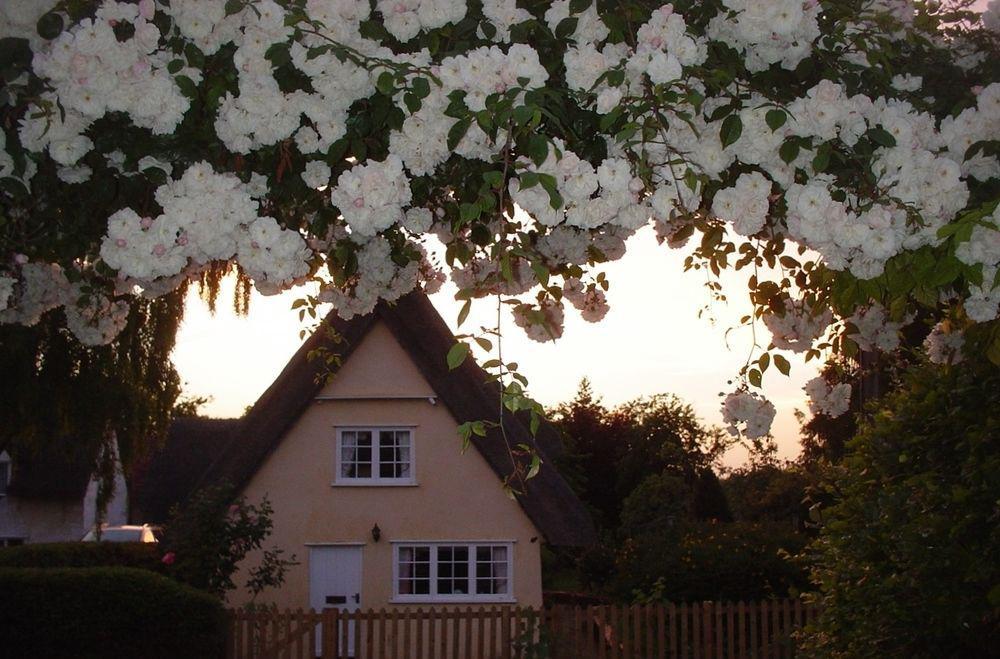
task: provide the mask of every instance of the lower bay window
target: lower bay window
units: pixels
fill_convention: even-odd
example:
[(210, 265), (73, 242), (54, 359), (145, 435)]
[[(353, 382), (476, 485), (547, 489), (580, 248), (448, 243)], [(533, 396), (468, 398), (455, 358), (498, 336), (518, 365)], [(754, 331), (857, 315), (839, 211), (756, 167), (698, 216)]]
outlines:
[(446, 542), (410, 542), (395, 544), (394, 550), (393, 581), (393, 600), (400, 602), (513, 602), (512, 565), (512, 544), (503, 542), (478, 542), (468, 543)]

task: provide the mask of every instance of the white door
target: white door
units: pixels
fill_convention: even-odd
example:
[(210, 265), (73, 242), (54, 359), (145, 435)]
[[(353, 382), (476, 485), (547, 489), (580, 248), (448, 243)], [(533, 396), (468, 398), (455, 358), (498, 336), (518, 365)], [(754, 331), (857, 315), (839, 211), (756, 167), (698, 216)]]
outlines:
[[(314, 546), (309, 548), (310, 600), (310, 607), (317, 611), (334, 608), (344, 611), (355, 611), (361, 607), (361, 588), (362, 546)], [(355, 624), (351, 623), (348, 630), (348, 655), (353, 657), (354, 649)], [(317, 629), (317, 649), (322, 648), (321, 633)]]

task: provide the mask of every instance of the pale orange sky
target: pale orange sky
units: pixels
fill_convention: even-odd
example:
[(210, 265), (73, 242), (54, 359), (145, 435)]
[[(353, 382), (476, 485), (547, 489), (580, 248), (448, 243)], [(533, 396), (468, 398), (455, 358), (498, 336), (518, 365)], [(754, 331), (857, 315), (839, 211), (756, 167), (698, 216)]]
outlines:
[[(719, 393), (733, 389), (726, 381), (733, 379), (746, 359), (752, 341), (746, 328), (730, 332), (728, 349), (725, 334), (750, 308), (745, 292), (745, 273), (725, 273), (722, 281), (730, 299), (727, 304), (713, 303), (700, 319), (697, 312), (709, 302), (704, 272), (682, 272), (686, 252), (657, 245), (650, 227), (630, 239), (625, 257), (603, 268), (612, 284), (608, 294), (611, 310), (601, 323), (584, 322), (575, 310), (567, 306), (565, 335), (558, 341), (541, 344), (529, 340), (504, 312), (504, 361), (517, 361), (530, 382), (530, 394), (547, 406), (572, 398), (582, 377), (589, 377), (596, 392), (610, 405), (653, 393), (674, 393), (693, 405), (700, 416), (710, 423), (721, 424)], [(302, 294), (295, 291), (272, 297), (254, 296), (248, 317), (237, 317), (231, 310), (232, 282), (223, 291), (214, 318), (192, 291), (173, 357), (183, 381), (185, 395), (212, 397), (204, 412), (213, 416), (239, 416), (269, 385), (300, 344), (298, 313), (291, 310), (291, 303)], [(793, 458), (799, 451), (795, 409), (804, 407), (803, 383), (815, 375), (818, 363), (805, 364), (798, 355), (787, 354), (793, 366), (790, 378), (770, 369), (765, 376), (765, 391), (778, 410), (773, 430), (781, 458)], [(452, 299), (456, 288), (449, 284), (430, 299), (454, 331), (460, 305)], [(486, 300), (477, 301), (461, 332), (495, 324), (495, 305)], [(742, 463), (747, 454), (737, 447), (725, 459), (730, 466)], [(766, 345), (770, 337), (766, 329), (758, 325), (758, 338)]]

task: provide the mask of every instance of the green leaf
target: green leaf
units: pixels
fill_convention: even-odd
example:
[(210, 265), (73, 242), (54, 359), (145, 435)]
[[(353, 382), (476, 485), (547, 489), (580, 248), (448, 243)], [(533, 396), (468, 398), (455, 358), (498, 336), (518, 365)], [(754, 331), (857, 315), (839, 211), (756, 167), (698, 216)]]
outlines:
[(54, 39), (60, 35), (64, 28), (64, 22), (62, 16), (54, 11), (51, 11), (41, 16), (37, 23), (36, 28), (39, 35), (45, 39), (50, 40)]
[(536, 451), (532, 455), (529, 469), (526, 475), (526, 480), (532, 479), (539, 473), (542, 462), (540, 457)]
[(575, 33), (577, 26), (579, 20), (575, 17), (568, 17), (559, 22), (556, 28), (555, 33), (556, 38), (560, 40), (565, 40), (571, 37)]
[(291, 57), (289, 47), (287, 43), (277, 43), (270, 46), (265, 53), (265, 58), (269, 60), (276, 68), (284, 66), (290, 63)]
[(868, 131), (868, 134), (875, 143), (885, 147), (892, 147), (896, 145), (896, 141), (892, 134), (882, 128), (877, 127)]
[(545, 161), (548, 155), (548, 142), (544, 137), (537, 135), (530, 135), (528, 147), (528, 155), (536, 165), (542, 165)]
[(788, 116), (784, 110), (776, 109), (771, 109), (765, 113), (765, 120), (770, 129), (774, 132), (785, 124)]
[(720, 132), (720, 139), (724, 148), (736, 142), (741, 136), (743, 126), (739, 115), (734, 113), (729, 115), (723, 120)]
[(404, 93), (404, 103), (411, 114), (418, 112), (421, 108), (422, 104), (420, 98), (415, 94), (411, 92)]
[(488, 352), (492, 350), (493, 346), (491, 342), (487, 339), (483, 337), (474, 337), (474, 339), (479, 346), (485, 351)]
[(376, 89), (382, 94), (388, 96), (392, 96), (395, 87), (394, 80), (394, 74), (389, 71), (385, 71), (378, 76), (376, 83)]
[(197, 97), (197, 87), (190, 77), (182, 75), (174, 77), (175, 84), (186, 97), (193, 99)]
[(576, 14), (582, 13), (590, 7), (592, 0), (571, 0), (569, 5), (570, 13)]
[(168, 63), (167, 69), (168, 73), (172, 75), (177, 73), (183, 68), (185, 64), (184, 60), (180, 59), (175, 59)]
[(796, 160), (800, 150), (800, 146), (798, 142), (795, 138), (784, 141), (779, 150), (779, 155), (784, 162), (789, 164)]
[(484, 181), (492, 188), (499, 188), (503, 182), (503, 172), (495, 170), (489, 170), (491, 171), (484, 172), (482, 176)]
[(466, 343), (462, 342), (458, 342), (452, 346), (447, 355), (447, 363), (450, 370), (453, 370), (457, 368), (464, 362), (470, 351), (470, 346)]
[(468, 222), (479, 217), (481, 213), (481, 210), (478, 204), (473, 204), (464, 202), (460, 204), (460, 217), (463, 222)]
[(471, 124), (471, 118), (466, 118), (460, 120), (454, 124), (448, 133), (447, 140), (447, 146), (449, 150), (454, 150), (464, 137)]
[(418, 77), (413, 80), (412, 85), (413, 93), (422, 99), (427, 97), (430, 93), (430, 85), (427, 79), (422, 77)]
[(756, 369), (751, 369), (748, 374), (748, 380), (752, 386), (760, 388), (762, 381), (762, 375), (760, 371)]
[(555, 210), (559, 210), (563, 205), (563, 199), (557, 188), (555, 177), (548, 174), (538, 174), (538, 179), (543, 188), (548, 192), (550, 199), (550, 206)]
[(769, 353), (764, 353), (758, 360), (758, 364), (760, 369), (763, 374), (767, 369), (770, 363), (770, 357)]
[(243, 0), (228, 0), (225, 4), (225, 15), (230, 16), (238, 13), (243, 10), (245, 5)]
[(461, 326), (465, 321), (468, 317), (471, 310), (472, 300), (468, 298), (464, 303), (458, 315), (457, 320), (457, 326)]
[(812, 167), (817, 173), (825, 171), (829, 164), (832, 148), (829, 143), (823, 143), (818, 149), (816, 154), (812, 162)]
[(790, 369), (790, 364), (787, 359), (783, 356), (779, 354), (775, 354), (773, 360), (776, 367), (783, 375), (789, 375)]

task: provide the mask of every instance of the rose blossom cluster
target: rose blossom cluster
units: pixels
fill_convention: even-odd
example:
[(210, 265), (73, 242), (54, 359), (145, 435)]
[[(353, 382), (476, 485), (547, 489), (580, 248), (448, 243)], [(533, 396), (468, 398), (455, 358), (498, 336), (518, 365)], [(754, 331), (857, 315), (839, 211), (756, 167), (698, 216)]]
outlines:
[(947, 364), (952, 365), (960, 363), (963, 359), (962, 349), (964, 345), (964, 336), (962, 331), (950, 327), (946, 322), (942, 321), (933, 328), (924, 341), (924, 348), (930, 361), (936, 364)]
[(45, 42), (36, 30), (39, 19), (56, 5), (59, 0), (5, 0), (0, 5), (0, 39), (11, 38), (20, 38), (27, 39), (32, 49), (36, 50)]
[(723, 420), (728, 426), (727, 430), (734, 437), (741, 433), (751, 439), (757, 439), (765, 437), (769, 432), (776, 410), (773, 404), (758, 394), (747, 391), (737, 391), (727, 395), (721, 407)]
[[(527, 10), (517, 7), (516, 0), (484, 0), (482, 8), (484, 17), (497, 30), (492, 40), (498, 42), (505, 43), (510, 41), (510, 28), (531, 19), (532, 15)], [(484, 36), (482, 26), (479, 27), (479, 35)]]
[(108, 219), (108, 230), (100, 249), (101, 258), (123, 277), (135, 280), (141, 285), (180, 274), (188, 268), (235, 257), (254, 278), (258, 289), (265, 293), (274, 293), (308, 274), (311, 252), (298, 231), (280, 228), (274, 218), (258, 216), (258, 202), (253, 198), (247, 185), (234, 175), (216, 173), (208, 163), (201, 162), (189, 167), (180, 178), (157, 188), (155, 198), (163, 212), (156, 217), (141, 217), (128, 207), (115, 213)]
[(815, 415), (823, 415), (833, 418), (841, 416), (849, 410), (852, 387), (847, 383), (839, 383), (831, 386), (821, 377), (816, 377), (805, 383), (804, 390), (809, 398), (808, 405), (811, 413)]
[(514, 306), (513, 317), (516, 325), (522, 329), (530, 339), (540, 342), (554, 341), (562, 336), (564, 325), (564, 309), (562, 303), (551, 298), (546, 298), (537, 306), (526, 304)]
[(982, 282), (978, 285), (970, 284), (970, 296), (964, 300), (964, 309), (971, 320), (978, 322), (988, 322), (1000, 316), (1000, 286), (994, 286), (1000, 266), (1000, 204), (987, 219), (993, 226), (979, 224), (973, 227), (970, 239), (958, 245), (955, 251), (956, 258), (966, 264), (972, 266), (983, 263), (982, 274)]
[[(6, 152), (16, 141), (0, 131), (0, 176), (16, 177), (27, 185), (49, 157), (63, 183), (79, 184), (105, 163), (123, 179), (157, 167), (171, 174), (174, 153), (148, 154), (135, 170), (124, 147), (95, 153), (94, 121), (115, 112), (152, 134), (172, 133), (190, 109), (181, 87), (202, 86), (203, 74), (192, 62), (221, 53), (204, 76), (224, 74), (227, 87), (205, 104), (221, 154), (211, 162), (240, 171), (240, 178), (178, 157), (184, 174), (155, 191), (162, 213), (145, 217), (127, 207), (111, 215), (100, 257), (119, 273), (118, 292), (138, 284), (148, 295), (164, 292), (211, 261), (234, 259), (269, 293), (291, 285), (319, 266), (334, 243), (285, 228), (260, 208), (272, 208), (266, 177), (246, 172), (279, 150), (283, 158), (271, 181), (303, 181), (317, 202), (327, 197), (340, 213), (328, 222), (332, 239), (355, 254), (359, 269), (324, 294), (346, 315), (369, 311), (380, 298), (393, 299), (423, 281), (441, 281), (417, 245), (400, 247), (398, 228), (409, 241), (430, 230), (471, 256), (452, 275), (461, 287), (519, 296), (538, 285), (533, 264), (563, 278), (562, 295), (517, 307), (516, 317), (534, 338), (547, 339), (562, 333), (564, 298), (591, 321), (608, 311), (603, 289), (583, 282), (589, 266), (621, 256), (626, 238), (652, 218), (659, 240), (677, 247), (697, 219), (722, 220), (739, 236), (786, 237), (819, 254), (822, 266), (866, 280), (880, 275), (891, 257), (923, 247), (946, 248), (940, 229), (968, 207), (971, 195), (1000, 176), (1000, 161), (986, 149), (965, 157), (975, 143), (994, 139), (1000, 129), (1000, 83), (973, 89), (976, 103), (939, 122), (925, 109), (931, 101), (922, 79), (903, 70), (872, 97), (826, 78), (797, 98), (777, 100), (749, 91), (742, 74), (722, 89), (699, 79), (709, 54), (737, 52), (750, 72), (794, 68), (816, 50), (853, 70), (873, 66), (864, 42), (904, 38), (915, 11), (903, 0), (866, 1), (855, 22), (819, 40), (819, 4), (813, 0), (723, 0), (719, 13), (688, 20), (666, 3), (627, 39), (613, 33), (595, 2), (576, 13), (567, 0), (529, 11), (511, 0), (377, 0), (306, 0), (303, 4), (258, 0), (243, 5), (222, 0), (102, 1), (96, 12), (48, 42), (35, 35), (34, 24), (55, 3), (13, 0), (0, 6), (0, 36), (28, 37), (35, 56), (32, 69), (44, 85), (16, 129), (26, 160)], [(547, 115), (538, 131), (548, 150), (541, 165), (519, 151), (509, 163), (504, 147), (524, 145), (501, 128), (493, 139), (473, 119), (496, 119), (486, 99), (507, 93), (517, 107), (526, 91), (548, 88), (609, 121), (620, 117), (643, 130), (606, 133), (601, 157), (562, 142)], [(503, 189), (527, 215), (480, 222), (494, 241), (514, 235), (523, 250), (503, 272), (470, 236), (470, 227), (452, 225), (450, 203), (464, 204), (468, 181), (431, 181), (428, 208), (408, 208), (440, 166), (453, 157), (510, 166)], [(962, 303), (967, 318), (982, 323), (998, 317), (1000, 293), (993, 285), (1000, 262), (997, 231), (983, 223), (954, 252), (961, 262), (983, 273)], [(29, 319), (71, 289), (34, 262), (0, 273), (0, 314)], [(347, 135), (360, 105), (384, 106), (390, 93), (393, 129), (361, 136), (361, 144), (388, 144), (389, 152), (368, 158), (349, 147), (359, 160), (343, 173), (330, 148)], [(807, 350), (830, 322), (830, 315), (789, 302), (786, 311), (763, 316), (779, 349)], [(395, 47), (431, 30), (456, 23), (480, 8), (478, 42), (464, 52)], [(563, 61), (541, 63), (532, 45), (510, 43), (512, 26), (535, 18), (561, 33), (575, 19)], [(894, 346), (900, 324), (889, 322), (882, 307), (873, 306), (850, 317), (860, 346)], [(123, 316), (117, 302), (95, 296), (92, 310), (67, 311), (77, 329), (103, 339)], [(760, 437), (767, 402), (743, 391), (733, 401), (733, 418)], [(963, 66), (975, 66), (983, 57), (958, 39), (946, 45)], [(462, 102), (474, 114), (457, 145), (447, 145)], [(941, 330), (930, 343), (938, 354), (962, 335)], [(374, 39), (362, 21), (378, 20), (392, 39)], [(982, 22), (995, 31), (999, 4), (993, 1)], [(309, 211), (289, 221), (312, 227), (315, 216)], [(394, 74), (391, 91), (376, 83), (385, 71)], [(737, 117), (742, 130), (725, 137), (723, 128)], [(874, 12), (886, 12), (894, 19), (885, 25)], [(413, 99), (420, 79), (430, 86)], [(278, 202), (273, 215), (286, 218)]]
[(323, 286), (318, 297), (319, 301), (332, 303), (339, 316), (346, 319), (371, 313), (380, 299), (392, 302), (411, 291), (423, 281), (425, 293), (434, 293), (439, 287), (444, 277), (430, 263), (423, 248), (416, 244), (411, 245), (423, 256), (418, 260), (411, 261), (404, 266), (398, 266), (391, 258), (391, 246), (385, 238), (377, 236), (363, 243), (357, 254), (357, 272), (343, 285), (328, 283)]
[(860, 309), (846, 320), (857, 330), (848, 334), (848, 338), (852, 339), (861, 350), (868, 351), (878, 350), (888, 352), (900, 347), (900, 330), (910, 321), (906, 319), (902, 322), (896, 322), (890, 321), (886, 309), (880, 305), (874, 304), (866, 308)]
[(100, 294), (84, 294), (80, 283), (70, 284), (63, 269), (59, 265), (29, 262), (17, 265), (18, 277), (0, 276), (0, 323), (15, 323), (32, 326), (39, 321), (44, 313), (62, 306), (68, 328), (81, 343), (88, 346), (104, 345), (112, 341), (126, 324), (129, 311), (129, 304), (122, 300), (112, 300)]
[(412, 195), (408, 178), (403, 170), (402, 160), (396, 155), (391, 155), (384, 161), (358, 165), (342, 173), (331, 193), (331, 201), (340, 211), (347, 225), (360, 236), (369, 237), (400, 221), (404, 215), (404, 208), (409, 205)]
[(629, 162), (623, 158), (607, 158), (596, 169), (588, 162), (567, 149), (561, 140), (554, 140), (545, 161), (537, 168), (525, 157), (519, 161), (524, 168), (539, 174), (552, 175), (563, 202), (557, 207), (553, 207), (551, 194), (542, 184), (526, 185), (522, 179), (511, 179), (508, 188), (514, 202), (542, 224), (548, 226), (564, 224), (590, 230), (610, 224), (630, 229), (636, 229), (648, 223), (651, 211), (640, 195), (644, 188), (642, 181), (633, 174)]
[[(128, 320), (129, 306), (124, 300), (113, 301), (104, 296), (90, 296), (85, 306), (79, 306), (71, 302), (66, 303), (64, 307), (67, 327), (82, 344), (92, 346), (105, 345), (111, 342), (124, 328)], [(81, 294), (79, 285), (73, 285), (71, 294), (78, 299)]]
[(820, 34), (819, 25), (817, 19), (821, 9), (820, 2), (813, 0), (722, 0), (726, 10), (716, 15), (709, 24), (706, 32), (711, 39), (725, 43), (744, 54), (747, 68), (751, 71), (761, 71), (776, 63), (787, 69), (793, 69), (810, 54), (813, 42)]
[(377, 0), (377, 9), (383, 15), (385, 29), (401, 42), (407, 42), (423, 30), (438, 28), (450, 23), (457, 23), (465, 16), (467, 8), (464, 0)]
[[(54, 160), (68, 168), (94, 147), (92, 141), (83, 134), (92, 122), (112, 112), (126, 112), (135, 126), (149, 129), (156, 134), (168, 134), (175, 130), (190, 106), (188, 99), (182, 95), (167, 67), (172, 54), (160, 48), (161, 31), (151, 22), (155, 9), (154, 0), (144, 0), (138, 4), (106, 2), (101, 5), (93, 19), (85, 19), (36, 52), (32, 64), (35, 73), (47, 80), (53, 91), (42, 97), (53, 106), (57, 100), (64, 112), (38, 105), (21, 120), (19, 133), (22, 145), (33, 151), (48, 149)], [(115, 29), (127, 23), (133, 32), (129, 38), (119, 39)], [(68, 175), (82, 181), (89, 177), (89, 172), (78, 171)]]
[(763, 322), (772, 334), (772, 343), (776, 348), (796, 352), (804, 352), (810, 349), (815, 341), (822, 336), (832, 320), (832, 315), (828, 310), (815, 315), (802, 301), (786, 299), (785, 304), (784, 315), (780, 315), (776, 313), (765, 313), (762, 317)]
[(734, 186), (718, 191), (713, 199), (712, 214), (731, 223), (734, 231), (738, 234), (749, 237), (759, 232), (765, 224), (769, 210), (769, 198), (772, 182), (758, 172), (740, 174)]
[(570, 278), (564, 282), (563, 291), (563, 297), (581, 312), (581, 317), (588, 322), (598, 322), (607, 314), (609, 308), (604, 291), (593, 284), (586, 286), (578, 279)]

